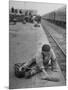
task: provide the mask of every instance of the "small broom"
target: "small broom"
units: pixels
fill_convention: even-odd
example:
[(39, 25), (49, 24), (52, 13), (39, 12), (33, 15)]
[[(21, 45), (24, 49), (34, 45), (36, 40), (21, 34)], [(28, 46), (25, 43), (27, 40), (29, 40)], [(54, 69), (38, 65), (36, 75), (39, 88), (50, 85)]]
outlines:
[(47, 77), (45, 78), (41, 78), (42, 80), (46, 80), (55, 82), (59, 82), (61, 80), (59, 78), (53, 77)]

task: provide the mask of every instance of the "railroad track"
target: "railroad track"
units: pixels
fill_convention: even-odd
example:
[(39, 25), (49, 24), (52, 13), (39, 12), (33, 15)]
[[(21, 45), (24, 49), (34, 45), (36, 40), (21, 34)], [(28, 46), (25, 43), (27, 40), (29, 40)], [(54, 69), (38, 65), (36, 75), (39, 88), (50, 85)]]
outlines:
[(48, 33), (50, 36), (54, 41), (61, 51), (66, 58), (66, 55), (62, 48), (61, 47), (51, 34), (49, 31)]
[(66, 78), (66, 55), (63, 51), (61, 47), (54, 38), (51, 34), (52, 33), (48, 32), (48, 29), (47, 31), (44, 25), (42, 25), (44, 30), (47, 35), (47, 37), (49, 41), (49, 42), (53, 49), (56, 55), (57, 60), (63, 75), (64, 75), (65, 80)]

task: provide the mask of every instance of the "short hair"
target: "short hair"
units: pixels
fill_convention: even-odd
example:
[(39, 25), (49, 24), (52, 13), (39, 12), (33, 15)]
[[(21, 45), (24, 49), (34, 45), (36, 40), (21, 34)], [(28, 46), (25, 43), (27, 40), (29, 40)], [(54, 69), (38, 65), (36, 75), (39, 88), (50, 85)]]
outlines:
[(50, 46), (48, 44), (44, 44), (42, 47), (42, 51), (49, 52), (50, 50)]

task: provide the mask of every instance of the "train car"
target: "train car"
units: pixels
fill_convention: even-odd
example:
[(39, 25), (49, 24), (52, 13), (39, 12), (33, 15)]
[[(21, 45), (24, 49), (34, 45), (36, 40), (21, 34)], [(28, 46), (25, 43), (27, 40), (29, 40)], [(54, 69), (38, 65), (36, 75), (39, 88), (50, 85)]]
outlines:
[(64, 7), (59, 9), (55, 11), (49, 13), (43, 16), (43, 19), (45, 19), (51, 22), (52, 23), (53, 23), (62, 27), (66, 28), (66, 6)]
[(61, 9), (56, 12), (55, 13), (56, 17), (55, 15), (55, 23), (58, 25), (66, 28), (66, 8), (63, 8)]

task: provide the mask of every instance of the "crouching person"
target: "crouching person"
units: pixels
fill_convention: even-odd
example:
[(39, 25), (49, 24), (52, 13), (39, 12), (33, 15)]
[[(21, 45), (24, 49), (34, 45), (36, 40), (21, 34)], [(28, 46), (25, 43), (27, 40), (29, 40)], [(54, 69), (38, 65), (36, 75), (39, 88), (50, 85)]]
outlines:
[[(45, 43), (42, 47), (41, 52), (37, 52), (39, 53), (34, 57), (36, 58), (29, 61), (24, 64), (24, 68), (26, 68), (26, 69), (32, 65), (34, 61), (35, 64), (36, 62), (36, 67), (37, 65), (39, 69), (44, 73), (44, 77), (42, 77), (43, 79), (46, 78), (50, 78), (50, 77), (47, 72), (46, 69), (49, 64), (51, 64), (51, 68), (53, 71), (57, 71), (56, 58), (56, 57), (52, 49), (51, 47), (50, 49), (50, 46), (46, 44)], [(36, 69), (35, 65), (33, 69), (32, 68), (30, 73), (33, 74), (37, 72), (37, 67)], [(22, 68), (21, 66), (20, 71)], [(27, 72), (27, 74), (28, 74), (28, 73)]]
[(51, 66), (51, 70), (53, 71), (57, 71), (57, 62), (56, 64), (57, 60), (56, 62), (56, 57), (52, 49), (49, 45), (45, 44), (42, 46), (42, 48), (41, 53), (40, 51), (36, 57), (36, 60), (37, 64), (44, 74), (43, 80), (45, 78), (50, 78), (50, 77), (47, 72), (46, 70), (50, 64)]

